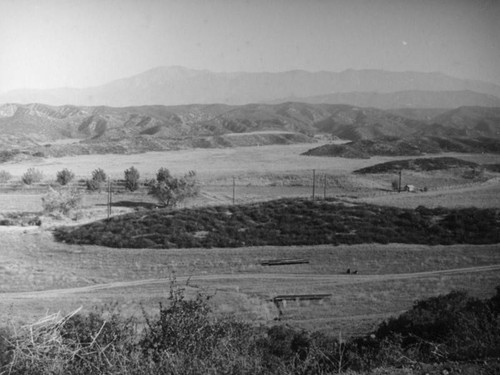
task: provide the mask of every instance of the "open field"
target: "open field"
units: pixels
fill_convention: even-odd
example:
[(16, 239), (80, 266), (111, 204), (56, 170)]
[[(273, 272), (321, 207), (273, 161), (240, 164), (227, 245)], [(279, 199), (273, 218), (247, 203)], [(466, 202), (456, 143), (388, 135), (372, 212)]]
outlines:
[[(235, 176), (235, 204), (289, 197), (310, 197), (312, 193), (312, 169), (316, 170), (316, 196), (360, 197), (369, 202), (384, 204), (396, 204), (402, 207), (413, 207), (424, 205), (452, 207), (456, 206), (499, 207), (499, 182), (481, 183), (500, 175), (489, 171), (477, 179), (463, 178), (461, 170), (428, 172), (403, 171), (403, 184), (412, 184), (421, 189), (425, 186), (430, 190), (426, 193), (393, 195), (390, 182), (398, 178), (397, 174), (353, 175), (354, 170), (384, 162), (405, 158), (374, 157), (370, 160), (299, 156), (309, 145), (298, 144), (286, 146), (270, 146), (223, 149), (204, 149), (157, 152), (132, 155), (91, 155), (75, 157), (56, 158), (17, 163), (2, 163), (0, 168), (13, 174), (13, 180), (17, 181), (28, 168), (34, 167), (43, 171), (47, 180), (54, 180), (57, 171), (67, 168), (75, 172), (77, 178), (89, 178), (92, 170), (101, 167), (113, 178), (123, 178), (123, 171), (133, 165), (139, 170), (142, 179), (152, 178), (159, 168), (165, 166), (174, 174), (182, 174), (189, 170), (196, 170), (202, 186), (200, 198), (187, 202), (185, 206), (200, 206), (208, 204), (232, 204), (232, 183)], [(29, 187), (18, 191), (7, 191), (0, 195), (0, 212), (13, 211), (41, 211), (41, 199), (47, 188), (38, 189)], [(499, 163), (499, 156), (490, 154), (458, 154), (450, 153), (446, 155), (481, 164)], [(105, 212), (106, 194), (84, 194), (84, 206)], [(114, 202), (154, 202), (150, 196), (135, 194), (119, 194), (114, 197)], [(324, 190), (323, 175), (327, 175), (327, 184)], [(116, 207), (115, 213), (124, 212), (123, 208)]]
[(404, 208), (415, 208), (419, 206), (425, 206), (430, 208), (437, 207), (473, 207), (483, 208), (500, 207), (500, 181), (490, 181), (480, 184), (476, 184), (472, 186), (457, 186), (443, 190), (430, 191), (423, 193), (410, 193), (406, 192), (381, 195), (374, 197), (366, 197), (359, 199), (364, 202), (373, 204), (388, 205)]
[[(69, 311), (82, 305), (87, 312), (95, 305), (114, 304), (125, 313), (140, 316), (141, 305), (153, 312), (158, 302), (167, 296), (171, 277), (175, 276), (180, 285), (188, 284), (188, 296), (200, 291), (214, 296), (212, 302), (217, 313), (233, 313), (241, 318), (261, 323), (271, 323), (280, 316), (278, 309), (269, 299), (280, 294), (326, 293), (332, 294), (332, 298), (317, 302), (288, 302), (283, 308), (282, 321), (294, 326), (338, 332), (349, 335), (368, 331), (383, 319), (411, 307), (414, 300), (448, 292), (461, 287), (476, 296), (487, 297), (494, 293), (494, 287), (500, 284), (500, 253), (497, 245), (479, 246), (462, 245), (458, 246), (376, 245), (293, 247), (266, 247), (227, 249), (185, 249), (181, 250), (127, 249), (115, 249), (93, 246), (70, 246), (55, 242), (47, 231), (36, 228), (30, 229), (1, 228), (2, 241), (0, 279), (1, 290), (0, 299), (3, 321), (33, 321), (49, 312)], [(310, 264), (272, 267), (260, 265), (260, 260), (286, 258), (309, 258)], [(357, 275), (345, 275), (346, 268), (359, 270)]]
[[(310, 173), (313, 168), (329, 174), (342, 175), (364, 167), (397, 159), (407, 159), (416, 157), (373, 157), (369, 159), (352, 159), (328, 157), (303, 156), (299, 154), (311, 148), (311, 144), (294, 144), (292, 145), (282, 145), (208, 149), (198, 149), (142, 153), (144, 154), (120, 155), (113, 154), (105, 155), (83, 155), (72, 157), (46, 158), (15, 163), (8, 162), (0, 164), (0, 170), (5, 170), (11, 173), (15, 178), (19, 178), (28, 168), (33, 167), (39, 169), (50, 179), (55, 179), (56, 172), (64, 168), (68, 168), (74, 172), (77, 178), (88, 178), (93, 170), (97, 168), (102, 168), (113, 178), (123, 178), (123, 171), (131, 166), (137, 167), (143, 178), (152, 178), (160, 167), (166, 167), (174, 174), (182, 174), (189, 170), (195, 170), (203, 181), (216, 179), (221, 176), (237, 176), (253, 173), (263, 174), (292, 172), (297, 173)], [(499, 163), (500, 156), (492, 154), (467, 154), (447, 153), (446, 156), (455, 157), (478, 163)]]
[[(282, 308), (282, 322), (299, 327), (349, 335), (367, 332), (383, 319), (411, 307), (415, 300), (449, 292), (454, 289), (464, 289), (479, 297), (490, 297), (500, 282), (500, 245), (482, 245), (426, 246), (397, 244), (381, 245), (278, 247), (260, 247), (229, 249), (114, 249), (95, 246), (70, 245), (54, 242), (49, 228), (77, 222), (43, 218), (41, 228), (0, 227), (0, 306), (2, 323), (32, 321), (58, 310), (69, 312), (82, 305), (87, 312), (95, 305), (110, 304), (125, 313), (140, 316), (141, 305), (148, 311), (154, 311), (158, 302), (166, 298), (173, 274), (190, 295), (200, 291), (213, 295), (212, 303), (217, 314), (231, 313), (243, 319), (270, 324), (280, 317), (278, 308), (269, 299), (280, 294), (325, 293), (333, 295), (328, 299), (314, 302), (288, 302)], [(64, 168), (72, 169), (79, 178), (88, 178), (92, 170), (101, 166), (112, 178), (122, 178), (124, 169), (135, 166), (144, 178), (153, 177), (158, 168), (167, 167), (175, 174), (182, 174), (189, 170), (196, 170), (202, 185), (202, 195), (185, 206), (232, 203), (232, 177), (236, 176), (235, 203), (244, 203), (288, 197), (310, 197), (312, 168), (317, 170), (317, 176), (328, 174), (327, 196), (338, 196), (364, 202), (413, 208), (420, 205), (454, 207), (461, 206), (500, 207), (500, 185), (497, 181), (477, 181), (466, 186), (469, 181), (453, 174), (407, 174), (406, 177), (432, 188), (428, 192), (395, 194), (389, 191), (393, 176), (352, 176), (353, 170), (396, 159), (382, 156), (366, 160), (299, 156), (312, 145), (268, 146), (231, 149), (203, 149), (148, 153), (136, 155), (94, 155), (0, 164), (0, 170), (8, 170), (17, 179), (30, 167), (40, 168), (49, 179), (54, 179), (56, 172)], [(41, 210), (41, 192), (0, 193), (0, 213), (18, 211), (35, 212)], [(106, 194), (84, 194), (84, 207), (78, 223), (103, 218), (106, 214)], [(131, 202), (155, 203), (151, 197), (139, 194), (114, 195), (113, 215), (135, 210)], [(262, 259), (309, 258), (310, 264), (267, 267), (260, 265)], [(469, 155), (447, 154), (454, 157), (479, 163), (499, 163), (499, 155)], [(316, 195), (323, 196), (322, 186), (318, 179)], [(357, 275), (345, 275), (346, 268), (359, 271)]]

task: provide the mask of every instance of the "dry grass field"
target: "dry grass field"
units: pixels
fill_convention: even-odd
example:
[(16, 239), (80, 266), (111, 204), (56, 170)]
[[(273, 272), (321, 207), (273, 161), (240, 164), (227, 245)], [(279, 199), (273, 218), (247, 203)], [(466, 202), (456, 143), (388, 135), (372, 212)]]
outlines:
[[(216, 313), (233, 313), (242, 318), (262, 323), (272, 323), (279, 315), (278, 309), (270, 300), (273, 296), (287, 294), (330, 293), (332, 298), (317, 302), (288, 302), (283, 308), (282, 321), (294, 326), (338, 332), (348, 335), (368, 331), (384, 318), (409, 308), (414, 300), (447, 292), (456, 288), (469, 290), (473, 295), (484, 297), (491, 295), (500, 281), (500, 253), (496, 245), (480, 246), (462, 245), (458, 246), (376, 245), (293, 247), (266, 247), (227, 249), (185, 249), (181, 250), (127, 249), (115, 249), (93, 246), (71, 246), (54, 242), (49, 232), (35, 228), (23, 229), (1, 228), (2, 246), (0, 274), (2, 321), (30, 321), (46, 314), (61, 310), (66, 312), (81, 306), (88, 310), (97, 305), (113, 305), (124, 313), (140, 316), (141, 306), (153, 312), (158, 302), (166, 297), (172, 277), (176, 278), (179, 285), (188, 285), (188, 294), (202, 292), (213, 296), (212, 301)], [(310, 264), (287, 266), (262, 266), (260, 261), (277, 258), (307, 258)], [(357, 275), (346, 275), (346, 268), (359, 270)]]
[[(293, 172), (297, 173), (304, 172), (309, 173), (313, 169), (331, 174), (342, 175), (350, 173), (354, 170), (395, 159), (391, 157), (373, 157), (369, 159), (352, 159), (329, 157), (300, 156), (300, 154), (314, 146), (310, 144), (260, 146), (217, 149), (198, 149), (182, 150), (126, 155), (109, 154), (105, 155), (83, 155), (71, 157), (51, 158), (46, 158), (15, 163), (8, 162), (0, 165), (0, 170), (5, 170), (9, 172), (16, 178), (20, 178), (25, 171), (31, 167), (41, 170), (48, 179), (55, 179), (56, 172), (66, 167), (73, 171), (77, 178), (88, 178), (93, 170), (97, 168), (102, 168), (113, 178), (122, 178), (124, 170), (132, 166), (140, 170), (142, 178), (151, 178), (160, 167), (166, 167), (174, 174), (181, 174), (194, 169), (202, 180), (211, 180), (223, 176), (235, 176), (246, 175), (253, 172), (259, 174)], [(492, 163), (499, 162), (499, 156), (486, 154), (464, 155), (449, 152), (448, 156), (461, 158), (479, 163)], [(414, 158), (416, 157), (398, 157), (398, 159)]]
[[(230, 313), (258, 323), (272, 324), (278, 319), (293, 326), (351, 335), (368, 331), (385, 318), (411, 307), (415, 300), (446, 293), (454, 289), (463, 289), (478, 297), (490, 297), (500, 282), (500, 245), (425, 246), (393, 244), (385, 245), (269, 247), (226, 249), (185, 249), (179, 250), (119, 249), (58, 243), (53, 240), (50, 227), (77, 222), (43, 218), (41, 227), (0, 227), (0, 296), (1, 322), (28, 322), (57, 311), (71, 311), (81, 305), (87, 311), (102, 305), (141, 317), (141, 310), (154, 311), (158, 302), (166, 297), (173, 276), (189, 295), (200, 292), (209, 294), (216, 314)], [(30, 166), (42, 170), (49, 179), (54, 179), (56, 172), (64, 168), (72, 169), (79, 178), (88, 178), (92, 170), (101, 166), (112, 178), (122, 178), (124, 169), (135, 166), (144, 178), (153, 177), (158, 168), (167, 167), (175, 174), (196, 170), (202, 185), (202, 195), (186, 206), (232, 203), (232, 176), (236, 177), (236, 204), (284, 197), (311, 196), (311, 171), (316, 168), (318, 175), (328, 174), (327, 196), (335, 195), (377, 204), (416, 207), (420, 205), (455, 207), (459, 206), (500, 207), (500, 185), (498, 181), (480, 182), (465, 186), (466, 181), (453, 175), (412, 175), (436, 189), (427, 192), (394, 194), (390, 192), (391, 176), (356, 176), (349, 174), (354, 170), (394, 159), (381, 157), (364, 160), (299, 156), (311, 145), (293, 145), (159, 152), (136, 155), (93, 155), (0, 165), (0, 170), (7, 170), (18, 179)], [(17, 193), (0, 194), (0, 213), (41, 211), (41, 194)], [(106, 216), (106, 194), (85, 194), (79, 222), (89, 221)], [(321, 301), (290, 301), (281, 307), (282, 315), (271, 299), (277, 294), (329, 293), (331, 297)], [(125, 202), (154, 202), (151, 197), (138, 194), (114, 195), (113, 215), (133, 210)], [(308, 258), (309, 264), (286, 266), (262, 266), (259, 261), (277, 258)], [(450, 155), (475, 162), (499, 163), (498, 155)], [(359, 271), (357, 275), (345, 275), (346, 268)], [(323, 191), (320, 183), (315, 193), (321, 198)], [(440, 185), (452, 187), (437, 191)]]
[(475, 207), (482, 208), (495, 207), (500, 208), (500, 181), (491, 181), (471, 186), (457, 186), (443, 190), (429, 191), (425, 193), (413, 193), (403, 192), (399, 194), (395, 193), (363, 198), (361, 200), (367, 203), (396, 206), (403, 208), (415, 208), (422, 205), (431, 208), (440, 206), (445, 207)]

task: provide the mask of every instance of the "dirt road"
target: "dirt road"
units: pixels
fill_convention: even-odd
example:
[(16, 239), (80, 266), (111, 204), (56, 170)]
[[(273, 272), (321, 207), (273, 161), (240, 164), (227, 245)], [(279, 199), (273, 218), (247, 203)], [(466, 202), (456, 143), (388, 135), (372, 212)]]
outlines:
[[(329, 282), (336, 285), (365, 283), (381, 281), (398, 280), (404, 280), (454, 274), (480, 273), (500, 270), (500, 264), (493, 264), (495, 265), (482, 266), (410, 273), (393, 274), (357, 275), (347, 274), (343, 275), (313, 274), (278, 274), (270, 273), (266, 274), (258, 273), (218, 274), (199, 275), (176, 277), (176, 282), (182, 282), (193, 281), (191, 282), (216, 281), (223, 280), (226, 282), (232, 280), (254, 279), (259, 280), (299, 280), (311, 282)], [(82, 287), (25, 292), (5, 293), (0, 293), (0, 299), (4, 302), (19, 300), (34, 299), (42, 299), (58, 297), (66, 295), (75, 295), (81, 293), (87, 293), (96, 291), (132, 287), (164, 284), (168, 285), (173, 281), (168, 278), (157, 278), (153, 279), (149, 279), (129, 281), (113, 282)]]

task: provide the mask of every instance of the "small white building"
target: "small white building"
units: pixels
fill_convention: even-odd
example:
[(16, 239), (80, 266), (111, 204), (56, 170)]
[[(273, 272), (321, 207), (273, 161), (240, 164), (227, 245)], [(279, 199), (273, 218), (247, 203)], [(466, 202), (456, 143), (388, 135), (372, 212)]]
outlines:
[(404, 190), (404, 191), (409, 192), (415, 192), (416, 190), (415, 186), (413, 185), (405, 185)]

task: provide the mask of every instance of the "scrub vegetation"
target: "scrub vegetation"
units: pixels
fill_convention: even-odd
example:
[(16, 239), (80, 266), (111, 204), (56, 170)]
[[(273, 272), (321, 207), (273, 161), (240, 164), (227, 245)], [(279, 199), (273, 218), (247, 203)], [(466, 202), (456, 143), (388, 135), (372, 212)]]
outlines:
[(4, 328), (0, 334), (0, 371), (10, 374), (255, 374), (330, 374), (339, 373), (362, 374), (394, 374), (447, 373), (469, 369), (476, 373), (497, 373), (500, 369), (500, 362), (493, 357), (500, 351), (500, 327), (498, 319), (500, 311), (500, 286), (494, 298), (481, 300), (469, 297), (466, 293), (458, 291), (416, 302), (413, 308), (398, 317), (384, 322), (371, 334), (346, 340), (317, 332), (300, 331), (283, 325), (264, 327), (238, 321), (232, 317), (214, 318), (207, 302), (208, 297), (200, 294), (193, 299), (185, 299), (183, 290), (171, 284), (170, 294), (166, 304), (160, 304), (158, 313), (154, 316), (145, 315), (146, 325), (139, 331), (134, 319), (124, 318), (118, 313), (93, 312), (81, 315), (78, 311), (63, 317), (54, 315), (14, 332)]
[(148, 248), (234, 247), (275, 245), (282, 246), (301, 245), (374, 243), (449, 244), (488, 244), (500, 242), (499, 213), (498, 209), (481, 209), (473, 208), (455, 209), (418, 207), (414, 210), (364, 204), (354, 204), (335, 199), (313, 201), (308, 199), (281, 199), (272, 201), (243, 205), (206, 207), (174, 210), (164, 209), (145, 211), (114, 217), (75, 227), (60, 227), (55, 230), (55, 239), (72, 244), (92, 244), (113, 247)]

